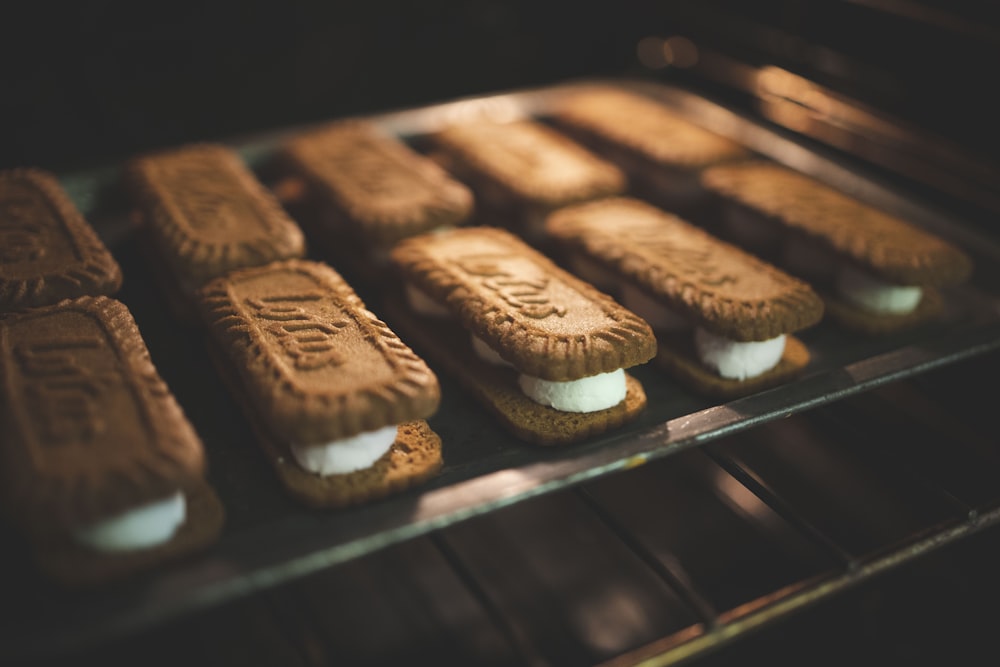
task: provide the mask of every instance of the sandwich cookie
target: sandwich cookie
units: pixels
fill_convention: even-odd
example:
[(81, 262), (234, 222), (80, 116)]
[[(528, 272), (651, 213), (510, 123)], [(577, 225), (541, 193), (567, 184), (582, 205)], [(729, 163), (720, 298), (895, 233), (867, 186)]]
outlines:
[(588, 86), (571, 92), (556, 102), (551, 112), (552, 121), (561, 129), (622, 169), (628, 177), (630, 189), (635, 195), (682, 215), (696, 215), (709, 197), (699, 181), (699, 172), (709, 166), (745, 157), (748, 151), (734, 141), (704, 129), (687, 120), (663, 104), (647, 96), (611, 86)]
[(210, 334), (210, 349), (222, 375), (241, 404), (281, 482), (296, 499), (315, 507), (342, 507), (366, 502), (405, 490), (432, 477), (441, 467), (441, 440), (424, 421), (437, 410), (441, 394), (435, 374), (385, 324), (374, 316), (340, 275), (324, 264), (302, 260), (292, 260), (234, 271), (205, 285), (199, 292), (199, 303)]
[(69, 198), (54, 175), (39, 169), (24, 168), (0, 171), (0, 312), (54, 304), (61, 300), (83, 296), (113, 296), (121, 288), (122, 272), (108, 249)]
[(390, 256), (403, 280), (405, 294), (389, 300), (387, 311), (407, 334), (497, 416), (500, 422), (519, 438), (540, 445), (562, 445), (588, 438), (617, 427), (636, 417), (647, 403), (643, 387), (624, 370), (653, 358), (657, 345), (649, 325), (604, 294), (556, 266), (550, 260), (507, 231), (488, 227), (468, 227), (410, 238), (397, 245)]
[(792, 334), (816, 324), (823, 315), (823, 302), (807, 284), (678, 218), (639, 200), (620, 198), (569, 207), (553, 214), (546, 222), (546, 231), (565, 256), (565, 262), (599, 279), (625, 306), (648, 321), (658, 336), (657, 362), (685, 384), (704, 394), (727, 398), (743, 395), (784, 382), (802, 371), (811, 359), (807, 348)]
[(67, 585), (95, 585), (136, 572), (207, 546), (216, 539), (223, 522), (223, 508), (204, 478), (205, 462), (202, 443), (153, 365), (132, 316), (122, 303), (106, 297), (86, 297), (0, 317), (0, 424), (5, 435), (0, 455), (4, 515), (31, 541), (41, 570)]
[(294, 137), (283, 146), (276, 161), (283, 176), (275, 189), (290, 205), (302, 209), (301, 219), (306, 230), (340, 266), (351, 267), (354, 273), (373, 280), (386, 264), (389, 249), (401, 239), (438, 228), (456, 226), (465, 223), (473, 211), (473, 196), (468, 188), (451, 177), (435, 162), (411, 149), (406, 143), (367, 120), (349, 118)]
[(625, 175), (616, 167), (554, 129), (530, 119), (504, 123), (483, 121), (454, 124), (429, 136), (428, 140), (442, 156), (449, 169), (462, 181), (469, 183), (476, 195), (478, 222), (507, 228), (532, 242), (541, 238), (541, 226), (547, 214), (562, 206), (623, 193), (626, 186)]
[(126, 178), (135, 202), (134, 218), (140, 223), (141, 237), (157, 277), (176, 315), (188, 321), (196, 321), (197, 315), (193, 302), (195, 291), (208, 281), (234, 269), (262, 265), (276, 260), (302, 257), (305, 252), (304, 236), (298, 226), (281, 207), (274, 196), (261, 184), (235, 151), (219, 144), (197, 144), (136, 158), (126, 167)]
[(844, 327), (865, 334), (886, 334), (909, 328), (938, 317), (944, 308), (940, 289), (960, 285), (970, 278), (973, 266), (972, 259), (954, 245), (914, 225), (861, 202), (811, 178), (772, 163), (751, 161), (709, 168), (701, 175), (704, 186), (718, 196), (727, 237), (759, 254), (770, 257), (780, 266), (812, 283), (823, 296), (829, 316)]

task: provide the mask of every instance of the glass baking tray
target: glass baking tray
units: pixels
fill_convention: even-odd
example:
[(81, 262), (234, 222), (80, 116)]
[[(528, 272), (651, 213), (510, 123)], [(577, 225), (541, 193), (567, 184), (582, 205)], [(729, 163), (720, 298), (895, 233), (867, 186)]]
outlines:
[[(128, 202), (119, 185), (119, 164), (60, 175), (63, 184), (122, 264), (125, 280), (118, 298), (131, 308), (158, 368), (204, 440), (209, 461), (209, 479), (226, 507), (228, 521), (218, 542), (207, 551), (98, 590), (78, 592), (61, 591), (33, 572), (24, 543), (10, 531), (3, 531), (0, 576), (0, 662), (70, 652), (247, 595), (498, 508), (697, 446), (717, 438), (1000, 347), (1000, 304), (997, 274), (1000, 245), (973, 225), (879, 182), (873, 177), (787, 135), (680, 88), (645, 81), (617, 80), (603, 82), (637, 90), (659, 99), (698, 124), (739, 141), (757, 153), (814, 176), (955, 241), (972, 255), (978, 267), (970, 284), (949, 292), (944, 319), (915, 331), (883, 338), (863, 338), (824, 322), (801, 335), (814, 357), (800, 380), (722, 404), (687, 392), (654, 367), (632, 369), (646, 389), (650, 405), (636, 422), (604, 436), (563, 448), (540, 448), (520, 442), (496, 426), (491, 417), (447, 376), (440, 373), (443, 397), (439, 412), (428, 421), (443, 439), (445, 465), (439, 476), (420, 488), (366, 506), (333, 512), (307, 509), (287, 497), (208, 359), (201, 331), (173, 320), (140, 254), (132, 227), (127, 223)], [(481, 113), (498, 118), (544, 117), (546, 107), (582, 81), (538, 89), (514, 91), (369, 116), (379, 125), (408, 139)], [(265, 180), (269, 157), (284, 138), (308, 128), (298, 127), (228, 141)], [(355, 285), (377, 314), (378, 298)]]

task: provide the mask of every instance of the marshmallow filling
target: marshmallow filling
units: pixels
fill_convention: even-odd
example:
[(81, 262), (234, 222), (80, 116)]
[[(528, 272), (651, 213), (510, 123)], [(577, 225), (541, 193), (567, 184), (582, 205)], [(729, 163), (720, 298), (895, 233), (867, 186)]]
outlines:
[(856, 306), (872, 313), (902, 315), (913, 312), (919, 304), (923, 293), (921, 287), (895, 285), (878, 279), (853, 267), (843, 266), (836, 275), (836, 286), (838, 293), (847, 301)]
[[(626, 398), (627, 387), (624, 369), (617, 369), (613, 371), (570, 381), (549, 381), (521, 374), (518, 383), (523, 393), (536, 402), (565, 412), (594, 412), (615, 406)], [(415, 311), (430, 314), (436, 311), (428, 305), (444, 310), (443, 306), (435, 302), (423, 292), (408, 284), (406, 290), (410, 305)], [(490, 364), (511, 366), (496, 351), (480, 338), (470, 334), (472, 348), (479, 358)]]
[(77, 541), (97, 551), (110, 552), (130, 551), (150, 548), (169, 541), (184, 522), (186, 514), (186, 506), (184, 494), (179, 491), (168, 498), (143, 505), (108, 519), (77, 529), (74, 534)]
[(695, 344), (700, 360), (713, 369), (723, 378), (743, 380), (760, 375), (776, 366), (780, 361), (784, 352), (786, 336), (782, 335), (765, 341), (738, 342), (711, 333), (699, 327), (694, 333)]
[(518, 383), (523, 392), (534, 401), (561, 411), (581, 413), (595, 412), (615, 406), (626, 398), (627, 390), (624, 368), (591, 376), (571, 381), (549, 381), (523, 374), (519, 376)]
[(300, 445), (291, 445), (290, 449), (294, 458), (303, 469), (321, 476), (350, 473), (370, 467), (391, 448), (397, 437), (397, 426), (391, 425), (372, 431), (365, 432), (324, 444)]
[(631, 284), (623, 283), (621, 290), (621, 301), (624, 306), (647, 321), (654, 330), (667, 333), (677, 333), (693, 330), (696, 353), (700, 362), (725, 378), (743, 380), (763, 374), (777, 365), (783, 356), (785, 345), (785, 334), (766, 341), (740, 342), (710, 333), (700, 327), (695, 327), (691, 321)]

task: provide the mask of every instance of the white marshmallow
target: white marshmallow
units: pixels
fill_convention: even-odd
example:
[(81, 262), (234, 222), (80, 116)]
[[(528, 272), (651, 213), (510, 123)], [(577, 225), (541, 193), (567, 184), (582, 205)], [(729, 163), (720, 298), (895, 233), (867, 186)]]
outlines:
[(145, 549), (167, 542), (184, 522), (186, 514), (186, 506), (184, 494), (180, 491), (165, 499), (152, 502), (122, 513), (116, 516), (76, 530), (74, 534), (78, 541), (98, 551), (110, 552), (129, 551)]
[(621, 299), (622, 305), (643, 319), (655, 330), (673, 332), (686, 330), (692, 328), (692, 323), (685, 317), (651, 297), (635, 286), (626, 283), (621, 286)]
[[(611, 372), (583, 378), (574, 381), (558, 382), (548, 381), (521, 374), (518, 381), (521, 389), (532, 400), (559, 410), (571, 412), (593, 412), (612, 407), (624, 400), (627, 390), (624, 369), (618, 369)], [(470, 334), (471, 345), (479, 358), (491, 364), (512, 366), (492, 348), (476, 335)], [(411, 307), (424, 314), (437, 314), (431, 306), (442, 307), (431, 299), (422, 291), (408, 284), (406, 290)]]
[(838, 292), (844, 299), (861, 308), (874, 313), (902, 315), (913, 312), (919, 304), (923, 293), (919, 286), (901, 286), (885, 282), (850, 266), (842, 266), (837, 275), (836, 284)]
[(626, 398), (627, 389), (624, 369), (617, 369), (613, 371), (570, 381), (549, 381), (526, 375), (519, 376), (519, 385), (524, 393), (534, 401), (561, 411), (582, 413), (593, 412), (613, 407)]
[(369, 467), (390, 449), (397, 437), (397, 426), (393, 425), (324, 444), (310, 445), (292, 445), (290, 448), (294, 458), (303, 469), (321, 476), (349, 473)]
[(775, 367), (781, 359), (784, 351), (786, 338), (784, 334), (766, 341), (738, 342), (711, 333), (699, 327), (695, 331), (695, 345), (700, 359), (703, 363), (717, 371), (721, 377), (742, 380), (757, 376)]

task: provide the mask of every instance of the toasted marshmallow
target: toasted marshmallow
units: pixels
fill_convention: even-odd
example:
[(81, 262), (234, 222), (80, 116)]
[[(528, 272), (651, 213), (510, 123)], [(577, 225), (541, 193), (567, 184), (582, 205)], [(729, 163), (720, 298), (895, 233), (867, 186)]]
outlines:
[(701, 362), (714, 369), (723, 378), (742, 380), (755, 377), (775, 367), (781, 359), (784, 352), (786, 336), (782, 335), (765, 341), (738, 342), (711, 333), (697, 326), (694, 334), (695, 346)]
[(672, 332), (677, 331), (683, 331), (692, 328), (693, 324), (685, 317), (651, 297), (638, 288), (630, 284), (623, 284), (621, 290), (621, 304), (643, 319), (655, 330)]
[(561, 411), (582, 413), (593, 412), (613, 407), (625, 399), (627, 391), (625, 372), (622, 368), (613, 371), (570, 381), (549, 381), (522, 374), (518, 381), (523, 392), (534, 401)]
[(186, 514), (186, 504), (184, 494), (179, 491), (168, 498), (146, 504), (105, 520), (77, 529), (73, 535), (78, 541), (93, 549), (104, 552), (132, 551), (150, 548), (169, 541), (184, 522)]
[(920, 303), (923, 292), (920, 287), (895, 285), (881, 280), (850, 266), (844, 266), (837, 272), (836, 285), (839, 294), (847, 301), (863, 309), (874, 313), (903, 315), (914, 311)]
[(325, 444), (311, 445), (292, 445), (290, 449), (295, 459), (303, 469), (324, 476), (349, 473), (368, 468), (390, 449), (397, 437), (397, 426), (391, 425), (372, 431), (362, 433)]

